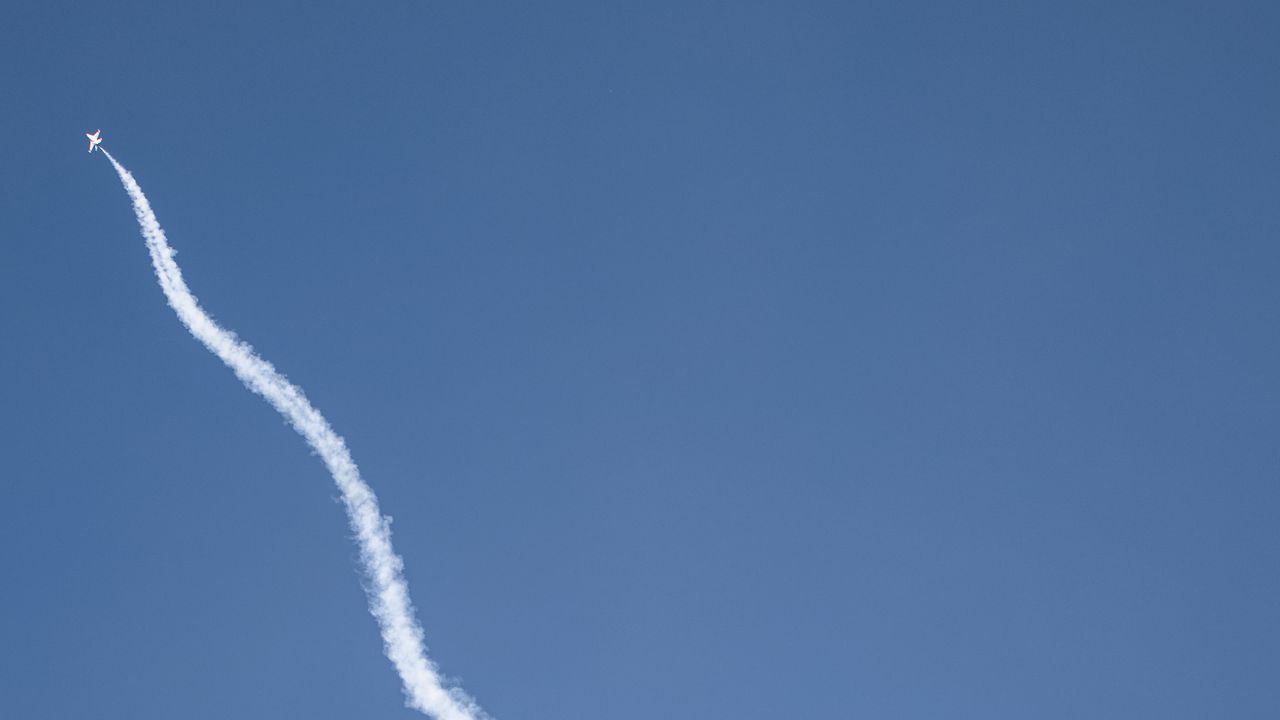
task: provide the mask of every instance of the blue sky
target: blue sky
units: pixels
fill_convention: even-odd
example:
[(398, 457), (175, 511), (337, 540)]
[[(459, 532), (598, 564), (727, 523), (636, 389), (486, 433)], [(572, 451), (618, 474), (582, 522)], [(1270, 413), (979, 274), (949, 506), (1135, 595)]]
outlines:
[(11, 3), (0, 22), (3, 153), (0, 282), (0, 432), (8, 452), (0, 485), (9, 513), (0, 527), (0, 716), (127, 718), (411, 718), (364, 604), (354, 551), (331, 480), (300, 439), (180, 327), (157, 288), (126, 197), (105, 159), (86, 155), (81, 133), (95, 129), (146, 190), (201, 302), (303, 388), (346, 440), (390, 516), (433, 657), (495, 717), (1263, 718), (1280, 705), (1280, 579), (1280, 270), (1279, 11), (1270, 3), (441, 3), (118, 3)]

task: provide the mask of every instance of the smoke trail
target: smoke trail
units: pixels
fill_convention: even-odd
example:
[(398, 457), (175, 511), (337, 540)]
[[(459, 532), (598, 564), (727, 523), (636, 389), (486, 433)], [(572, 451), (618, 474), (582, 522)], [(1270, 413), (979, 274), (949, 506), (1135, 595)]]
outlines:
[(217, 324), (200, 306), (185, 283), (157, 219), (136, 180), (103, 148), (130, 197), (160, 285), (169, 303), (191, 334), (222, 360), (249, 389), (265, 398), (295, 429), (323, 459), (340, 491), (350, 524), (357, 537), (363, 568), (367, 578), (370, 609), (380, 627), (387, 657), (392, 661), (403, 683), (408, 705), (440, 720), (476, 720), (487, 717), (459, 688), (446, 688), (434, 663), (427, 657), (421, 628), (416, 619), (402, 572), (403, 564), (392, 548), (388, 521), (380, 512), (374, 492), (363, 480), (343, 440), (298, 389), (233, 333)]

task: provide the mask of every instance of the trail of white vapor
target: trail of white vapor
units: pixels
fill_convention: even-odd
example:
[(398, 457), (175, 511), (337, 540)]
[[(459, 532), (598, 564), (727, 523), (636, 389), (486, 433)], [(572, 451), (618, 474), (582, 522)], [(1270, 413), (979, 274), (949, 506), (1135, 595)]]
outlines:
[(401, 677), (408, 705), (439, 720), (476, 720), (487, 717), (460, 689), (446, 687), (434, 663), (427, 657), (422, 630), (417, 621), (402, 572), (403, 564), (392, 548), (388, 519), (381, 514), (374, 491), (364, 482), (344, 442), (298, 389), (233, 333), (217, 324), (201, 307), (185, 283), (170, 246), (146, 197), (130, 173), (103, 149), (119, 176), (132, 202), (161, 288), (174, 311), (193, 336), (224, 362), (249, 389), (265, 398), (300, 433), (325, 463), (339, 489), (351, 526), (358, 541), (363, 569), (367, 577), (370, 609), (380, 627), (386, 653)]

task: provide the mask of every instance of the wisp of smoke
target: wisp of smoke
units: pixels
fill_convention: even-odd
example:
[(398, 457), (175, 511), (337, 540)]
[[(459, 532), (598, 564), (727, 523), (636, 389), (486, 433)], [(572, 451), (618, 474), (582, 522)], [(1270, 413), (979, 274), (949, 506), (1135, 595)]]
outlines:
[(249, 389), (265, 398), (296, 429), (323, 460), (338, 487), (359, 547), (362, 566), (367, 578), (370, 609), (380, 627), (386, 653), (401, 678), (408, 705), (439, 720), (479, 720), (487, 717), (461, 689), (446, 687), (434, 663), (427, 656), (421, 628), (416, 619), (402, 572), (403, 564), (392, 548), (388, 519), (381, 514), (375, 494), (363, 480), (343, 440), (297, 388), (234, 333), (220, 326), (204, 311), (186, 285), (164, 233), (142, 190), (129, 172), (104, 150), (130, 197), (160, 285), (170, 305), (193, 336), (222, 360)]

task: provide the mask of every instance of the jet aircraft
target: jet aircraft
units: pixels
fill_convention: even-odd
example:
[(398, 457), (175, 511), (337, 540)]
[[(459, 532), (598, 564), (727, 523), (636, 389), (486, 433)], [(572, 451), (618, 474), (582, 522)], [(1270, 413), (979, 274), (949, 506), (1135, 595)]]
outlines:
[(89, 145), (88, 152), (92, 153), (95, 148), (99, 145), (102, 140), (100, 135), (101, 131), (100, 129), (92, 133), (85, 133), (89, 141)]

